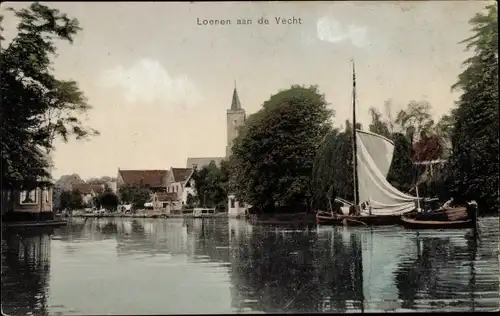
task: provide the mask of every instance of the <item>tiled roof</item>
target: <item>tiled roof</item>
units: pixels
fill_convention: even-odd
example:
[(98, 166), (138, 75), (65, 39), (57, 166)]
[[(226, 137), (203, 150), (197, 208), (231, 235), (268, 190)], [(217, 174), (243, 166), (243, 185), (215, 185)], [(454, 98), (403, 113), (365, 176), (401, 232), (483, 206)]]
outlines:
[(179, 182), (186, 181), (190, 175), (192, 171), (192, 169), (188, 168), (171, 168), (171, 169), (174, 179), (175, 182)]
[(165, 181), (167, 174), (168, 170), (119, 170), (119, 173), (122, 178), (124, 183), (131, 185), (136, 184), (140, 184), (147, 185), (151, 187), (160, 187), (165, 186)]
[(158, 192), (157, 191), (156, 196), (158, 201), (176, 201), (178, 198), (176, 193)]
[(82, 194), (90, 194), (92, 189), (91, 190), (91, 185), (86, 183), (81, 183), (77, 184), (72, 184), (72, 191), (78, 191)]
[(104, 185), (100, 184), (90, 184), (91, 189), (97, 194), (99, 194), (103, 192), (104, 192)]

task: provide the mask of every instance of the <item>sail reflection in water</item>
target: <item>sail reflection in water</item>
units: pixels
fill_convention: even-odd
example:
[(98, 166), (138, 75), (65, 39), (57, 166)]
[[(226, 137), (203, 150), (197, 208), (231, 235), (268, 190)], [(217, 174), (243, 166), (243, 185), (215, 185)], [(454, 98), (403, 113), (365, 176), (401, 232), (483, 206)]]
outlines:
[(99, 314), (132, 314), (282, 312), (463, 311), (484, 311), (497, 309), (499, 300), (498, 219), (489, 218), (480, 220), (482, 239), (476, 243), (467, 238), (467, 231), (424, 232), (420, 234), (395, 227), (370, 229), (366, 228), (327, 227), (299, 230), (290, 230), (261, 226), (252, 226), (243, 220), (211, 219), (174, 219), (162, 220), (140, 219), (102, 219), (76, 220), (70, 225), (56, 230), (53, 235), (42, 233), (29, 236), (18, 233), (4, 232), (2, 242), (2, 307), (8, 315)]

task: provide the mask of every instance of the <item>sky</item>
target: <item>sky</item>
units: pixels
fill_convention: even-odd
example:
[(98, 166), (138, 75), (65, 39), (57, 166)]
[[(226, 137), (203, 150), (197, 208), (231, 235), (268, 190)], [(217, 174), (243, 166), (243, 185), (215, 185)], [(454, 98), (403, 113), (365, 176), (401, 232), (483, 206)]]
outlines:
[[(412, 100), (428, 100), (433, 107), (432, 114), (438, 119), (453, 106), (459, 95), (450, 89), (462, 69), (462, 62), (470, 55), (459, 42), (471, 35), (468, 20), (489, 3), (482, 1), (419, 1), (305, 2), (210, 2), (205, 3), (145, 2), (43, 2), (49, 6), (78, 19), (83, 29), (76, 37), (73, 44), (58, 42), (58, 56), (54, 58), (54, 73), (58, 79), (76, 80), (93, 107), (84, 118), (86, 124), (102, 134), (87, 141), (57, 142), (52, 158), (55, 165), (52, 176), (77, 173), (83, 178), (98, 176), (116, 176), (118, 169), (167, 169), (171, 167), (185, 167), (187, 157), (224, 156), (226, 143), (226, 111), (230, 106), (235, 81), (242, 105), (248, 114), (256, 112), (271, 95), (294, 84), (317, 85), (335, 111), (334, 125), (338, 126), (351, 117), (352, 74), (350, 60), (355, 59), (356, 67), (359, 122), (367, 126), (370, 120), (368, 109), (375, 106), (383, 113), (385, 100), (392, 100), (394, 113)], [(16, 19), (4, 9), (26, 7), (30, 2), (2, 3), (0, 11), (5, 17), (3, 24), (7, 41), (15, 36)], [(200, 20), (229, 20), (231, 25), (197, 25)], [(276, 23), (276, 19), (294, 19), (302, 23), (285, 25)], [(252, 25), (237, 25), (237, 19), (251, 19)], [(259, 18), (268, 18), (269, 24), (257, 24)]]

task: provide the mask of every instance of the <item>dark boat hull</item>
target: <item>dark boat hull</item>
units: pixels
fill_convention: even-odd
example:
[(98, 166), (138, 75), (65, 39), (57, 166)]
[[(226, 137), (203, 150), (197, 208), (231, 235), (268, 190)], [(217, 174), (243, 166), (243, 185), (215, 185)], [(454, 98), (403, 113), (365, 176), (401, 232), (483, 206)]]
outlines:
[(428, 214), (416, 213), (416, 212), (401, 216), (401, 222), (404, 227), (410, 229), (448, 229), (471, 228), (476, 228), (477, 208), (468, 208), (462, 207), (460, 208), (453, 208), (432, 212)]
[(470, 219), (461, 221), (427, 221), (417, 220), (402, 216), (401, 220), (404, 227), (410, 229), (447, 229), (470, 228), (474, 228), (475, 226), (474, 220)]
[(320, 225), (331, 225), (338, 226), (336, 225), (351, 226), (374, 226), (395, 225), (399, 224), (401, 219), (399, 215), (385, 215), (381, 216), (373, 215), (361, 215), (357, 216), (349, 215), (338, 215), (316, 214), (317, 223)]

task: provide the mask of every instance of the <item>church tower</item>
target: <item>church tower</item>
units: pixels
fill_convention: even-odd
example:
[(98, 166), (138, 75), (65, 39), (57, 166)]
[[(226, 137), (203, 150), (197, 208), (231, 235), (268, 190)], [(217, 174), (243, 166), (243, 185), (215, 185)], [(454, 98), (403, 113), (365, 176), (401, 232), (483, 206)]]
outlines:
[(231, 151), (234, 139), (238, 136), (238, 128), (244, 124), (246, 119), (246, 111), (242, 108), (235, 84), (232, 98), (231, 107), (227, 111), (227, 136), (226, 157), (227, 159), (231, 155)]

